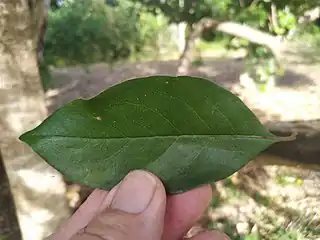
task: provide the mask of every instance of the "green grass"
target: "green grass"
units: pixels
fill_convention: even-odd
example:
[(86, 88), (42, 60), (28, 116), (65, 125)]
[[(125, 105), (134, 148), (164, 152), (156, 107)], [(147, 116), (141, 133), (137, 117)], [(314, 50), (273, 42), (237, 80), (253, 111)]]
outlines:
[(294, 184), (301, 185), (303, 184), (303, 180), (295, 176), (283, 175), (278, 175), (275, 180), (277, 184), (285, 186), (285, 185), (289, 185)]
[[(254, 200), (256, 205), (257, 210), (253, 210), (254, 216), (245, 220), (240, 222), (248, 224), (244, 230), (240, 225), (241, 232), (238, 232), (237, 220), (223, 216), (214, 219), (214, 221), (208, 221), (204, 227), (211, 230), (216, 230), (224, 232), (233, 240), (303, 240), (320, 239), (318, 238), (320, 234), (319, 221), (315, 221), (313, 216), (299, 211), (293, 211), (289, 208), (283, 207), (275, 202), (272, 196), (267, 193), (260, 193), (259, 191), (247, 192), (242, 190), (230, 180), (232, 178), (228, 178), (221, 181), (222, 185), (220, 187), (221, 194), (216, 194), (211, 202), (211, 206), (212, 211), (230, 205), (231, 207), (234, 203), (243, 205), (244, 207), (248, 199)], [(289, 184), (292, 185), (301, 185), (303, 181), (299, 176), (292, 172), (293, 173), (281, 174), (276, 174), (273, 179), (274, 182), (284, 187)], [(284, 224), (281, 217), (286, 217), (286, 223)]]

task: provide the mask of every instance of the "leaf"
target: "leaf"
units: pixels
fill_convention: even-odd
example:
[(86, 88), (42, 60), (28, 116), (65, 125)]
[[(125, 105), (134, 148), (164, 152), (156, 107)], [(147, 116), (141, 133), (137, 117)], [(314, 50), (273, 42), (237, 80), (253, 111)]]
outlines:
[(93, 98), (88, 100), (76, 100), (66, 105), (58, 110), (35, 129), (22, 135), (20, 139), (28, 144), (50, 164), (64, 175), (68, 179), (91, 187), (109, 190), (119, 182), (132, 169), (145, 169), (154, 173), (162, 179), (168, 193), (176, 193), (188, 190), (206, 183), (212, 183), (227, 177), (241, 168), (253, 157), (277, 141), (275, 137), (265, 129), (252, 112), (235, 96), (221, 87), (205, 79), (183, 76), (176, 77), (162, 76), (154, 76), (127, 81), (112, 87)]

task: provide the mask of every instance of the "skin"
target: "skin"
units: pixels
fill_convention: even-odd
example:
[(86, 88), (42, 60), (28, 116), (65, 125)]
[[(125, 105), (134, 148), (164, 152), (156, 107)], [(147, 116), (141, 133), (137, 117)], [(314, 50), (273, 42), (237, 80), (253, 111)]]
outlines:
[[(209, 204), (212, 196), (212, 190), (208, 184), (184, 193), (171, 196), (166, 195), (163, 185), (159, 179), (154, 175), (145, 171), (135, 170), (127, 175), (122, 181), (109, 192), (104, 190), (96, 189), (80, 207), (75, 214), (60, 227), (57, 232), (50, 236), (47, 240), (131, 240), (135, 239), (170, 240), (181, 240), (186, 233), (201, 216)], [(192, 240), (227, 240), (229, 239), (225, 234), (214, 231), (204, 232), (192, 238)]]

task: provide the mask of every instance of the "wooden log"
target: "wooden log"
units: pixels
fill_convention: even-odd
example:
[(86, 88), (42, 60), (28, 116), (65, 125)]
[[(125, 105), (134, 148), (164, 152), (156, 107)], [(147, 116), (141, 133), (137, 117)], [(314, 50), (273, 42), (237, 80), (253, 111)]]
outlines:
[(316, 119), (311, 121), (303, 121), (281, 122), (271, 122), (265, 123), (265, 126), (273, 133), (278, 136), (288, 136), (296, 133), (297, 135), (296, 139), (292, 141), (286, 141), (277, 143), (273, 145), (258, 156), (256, 160), (259, 163), (265, 165), (283, 165), (294, 166), (313, 170), (320, 171), (320, 119)]

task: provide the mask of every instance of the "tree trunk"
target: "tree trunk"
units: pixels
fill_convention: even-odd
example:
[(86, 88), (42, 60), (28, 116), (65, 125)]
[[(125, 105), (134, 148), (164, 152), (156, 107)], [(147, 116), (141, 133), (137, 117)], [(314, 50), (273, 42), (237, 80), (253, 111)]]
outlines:
[(178, 39), (178, 45), (179, 53), (181, 53), (182, 55), (184, 48), (185, 50), (186, 40), (186, 33), (187, 23), (183, 22), (182, 22), (178, 24), (177, 23)]
[(13, 240), (17, 240), (21, 239), (21, 234), (18, 221), (16, 214), (16, 210), (13, 198), (11, 192), (10, 188), (9, 181), (4, 165), (0, 151), (0, 239)]
[(275, 4), (273, 3), (271, 3), (271, 23), (273, 27), (273, 28), (278, 29), (279, 27), (278, 22), (277, 9)]
[(62, 177), (52, 168), (29, 148), (18, 140), (19, 135), (36, 126), (46, 115), (44, 96), (40, 82), (37, 64), (36, 50), (38, 37), (43, 15), (43, 0), (31, 0), (27, 1), (15, 0), (2, 0), (0, 8), (0, 31), (1, 35), (0, 42), (0, 128), (1, 134), (0, 145), (15, 202), (23, 239), (40, 240), (52, 232), (62, 220), (68, 217), (68, 210), (65, 194), (65, 187)]
[(199, 38), (204, 30), (212, 28), (212, 29), (237, 37), (245, 39), (253, 43), (264, 45), (272, 51), (276, 57), (281, 57), (283, 45), (276, 37), (246, 25), (233, 22), (220, 22), (212, 19), (204, 18), (201, 20), (192, 27), (192, 30), (188, 37), (186, 45), (182, 55), (181, 56), (177, 71), (177, 75), (183, 75), (188, 74), (192, 59), (192, 52), (195, 46), (195, 42), (197, 38)]
[(288, 136), (296, 133), (297, 135), (296, 139), (292, 141), (286, 141), (277, 143), (268, 148), (264, 153), (260, 155), (257, 160), (264, 165), (282, 165), (293, 166), (320, 171), (320, 119), (316, 119), (318, 120), (306, 121), (278, 122), (269, 122), (264, 125), (273, 133), (278, 136)]
[(298, 20), (299, 23), (302, 24), (309, 23), (314, 21), (319, 18), (320, 18), (320, 6), (318, 6), (305, 12)]
[(182, 54), (180, 58), (180, 61), (177, 70), (177, 75), (187, 75), (189, 71), (191, 65), (193, 53), (193, 51), (196, 45), (196, 41), (200, 36), (205, 29), (214, 28), (217, 26), (217, 22), (213, 20), (209, 19), (203, 19), (198, 23), (196, 24), (191, 27), (191, 32), (189, 32), (185, 46), (185, 47)]

